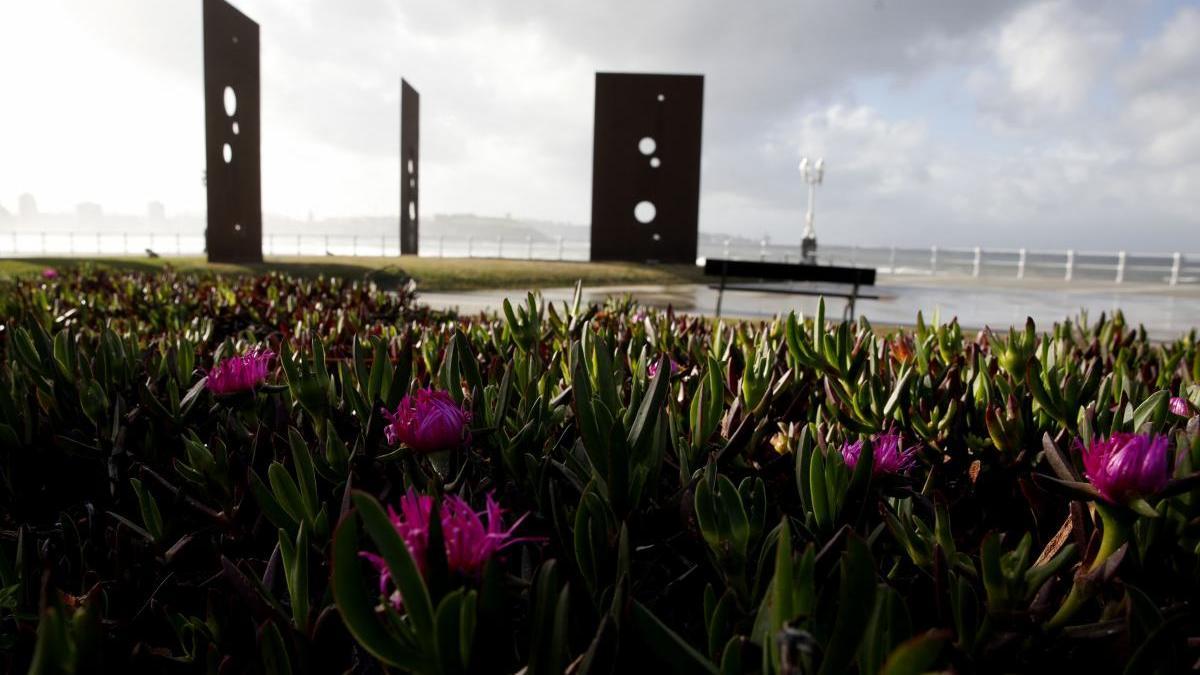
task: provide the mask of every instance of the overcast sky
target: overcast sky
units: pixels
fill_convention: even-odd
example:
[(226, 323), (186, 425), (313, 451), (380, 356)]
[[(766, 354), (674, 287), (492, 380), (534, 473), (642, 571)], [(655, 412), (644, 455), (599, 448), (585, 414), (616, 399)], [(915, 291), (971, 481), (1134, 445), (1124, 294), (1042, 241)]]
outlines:
[[(397, 212), (399, 77), (404, 75), (422, 94), (422, 214), (465, 212), (589, 223), (594, 71), (697, 72), (706, 76), (700, 229), (798, 241), (805, 196), (795, 165), (803, 154), (826, 156), (826, 182), (818, 192), (817, 237), (835, 243), (1200, 251), (1200, 11), (1197, 3), (1129, 0), (832, 0), (728, 2), (688, 0), (421, 0), (239, 0), (233, 3), (261, 25), (264, 211), (293, 216), (389, 215)], [(100, 202), (108, 212), (143, 212), (149, 200), (163, 201), (171, 213), (204, 211), (200, 0), (13, 0), (0, 4), (0, 205), (15, 212), (18, 193), (33, 192), (43, 211), (70, 211), (81, 201)]]

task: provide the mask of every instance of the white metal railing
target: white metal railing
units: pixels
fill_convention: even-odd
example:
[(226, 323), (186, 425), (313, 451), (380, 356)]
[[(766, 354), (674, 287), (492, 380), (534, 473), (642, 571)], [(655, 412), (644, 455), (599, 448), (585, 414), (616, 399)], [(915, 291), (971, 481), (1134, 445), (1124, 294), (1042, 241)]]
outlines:
[(986, 249), (979, 247), (956, 249), (933, 246), (926, 249), (904, 248), (826, 246), (820, 249), (820, 259), (830, 264), (841, 264), (871, 266), (891, 274), (961, 275), (979, 278), (1009, 277), (1022, 280), (1030, 278), (1099, 281), (1117, 283), (1162, 283), (1166, 285), (1200, 284), (1200, 254), (1175, 251), (1169, 254), (1122, 251), (1034, 251), (1026, 249)]
[[(873, 267), (885, 273), (901, 275), (957, 275), (977, 278), (1056, 279), (1067, 281), (1105, 281), (1113, 283), (1160, 283), (1171, 286), (1200, 283), (1200, 253), (1145, 253), (1125, 251), (1095, 251), (1073, 250), (1059, 251), (1019, 249), (949, 248), (934, 245), (926, 248), (874, 247), (825, 245), (819, 249), (818, 260), (824, 264)], [(740, 245), (729, 239), (715, 243), (701, 243), (701, 256), (754, 260), (789, 261), (798, 255), (799, 247), (794, 245), (772, 248), (760, 241), (757, 246), (743, 241)]]
[[(886, 273), (901, 275), (960, 275), (978, 278), (1055, 279), (1066, 281), (1107, 281), (1113, 283), (1159, 283), (1171, 286), (1200, 284), (1200, 253), (1141, 253), (1125, 251), (1042, 251), (1025, 249), (949, 248), (937, 246), (918, 248), (824, 245), (818, 250), (820, 263), (872, 267)], [(10, 232), (0, 234), (0, 256), (80, 256), (143, 255), (147, 249), (164, 256), (203, 256), (203, 234), (148, 232), (75, 233), (71, 232)], [(452, 236), (426, 234), (419, 243), (423, 255), (442, 257), (476, 257), (539, 260), (588, 260), (590, 241), (557, 237)], [(264, 254), (271, 256), (393, 256), (399, 254), (399, 237), (385, 234), (332, 234), (274, 232), (263, 235)], [(709, 238), (700, 241), (699, 256), (752, 260), (792, 262), (800, 259), (799, 245), (774, 245), (766, 240), (754, 241)]]
[[(110, 232), (82, 234), (69, 232), (8, 232), (0, 235), (0, 257), (58, 256), (73, 257), (98, 256), (141, 256), (150, 251), (162, 256), (202, 256), (206, 250), (203, 234), (140, 232)], [(422, 237), (419, 245), (424, 255), (443, 257), (497, 257), (534, 260), (588, 260), (591, 243), (560, 237), (540, 237), (526, 236), (516, 239), (499, 236), (489, 238), (433, 236)], [(400, 242), (398, 236), (357, 234), (276, 233), (263, 235), (263, 253), (269, 256), (356, 256), (383, 257), (399, 255)]]

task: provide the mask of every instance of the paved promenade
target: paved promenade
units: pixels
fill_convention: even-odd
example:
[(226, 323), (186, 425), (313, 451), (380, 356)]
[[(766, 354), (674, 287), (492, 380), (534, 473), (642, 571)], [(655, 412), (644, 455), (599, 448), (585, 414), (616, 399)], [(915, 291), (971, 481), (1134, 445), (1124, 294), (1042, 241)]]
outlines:
[[(879, 299), (859, 299), (857, 312), (877, 324), (913, 324), (918, 310), (923, 310), (928, 321), (937, 313), (944, 321), (956, 316), (966, 328), (990, 326), (997, 329), (1023, 323), (1031, 315), (1042, 327), (1085, 309), (1092, 321), (1102, 313), (1121, 309), (1132, 324), (1142, 323), (1155, 339), (1170, 339), (1200, 325), (1200, 285), (1177, 286), (1086, 282), (1063, 283), (1045, 280), (1005, 280), (947, 276), (925, 277), (881, 275), (877, 286), (863, 290)], [(598, 301), (607, 296), (629, 293), (645, 304), (658, 307), (673, 306), (677, 311), (711, 315), (715, 311), (717, 292), (701, 284), (584, 288), (587, 301)], [(739, 291), (725, 293), (721, 315), (742, 318), (765, 318), (794, 309), (809, 314), (815, 312), (818, 297)], [(464, 313), (498, 310), (505, 296), (515, 302), (524, 298), (526, 290), (489, 290), (443, 293), (419, 293), (420, 301), (437, 308), (455, 308)], [(572, 288), (543, 289), (543, 296), (554, 301), (570, 300)], [(834, 317), (845, 307), (843, 299), (829, 298), (826, 311)]]

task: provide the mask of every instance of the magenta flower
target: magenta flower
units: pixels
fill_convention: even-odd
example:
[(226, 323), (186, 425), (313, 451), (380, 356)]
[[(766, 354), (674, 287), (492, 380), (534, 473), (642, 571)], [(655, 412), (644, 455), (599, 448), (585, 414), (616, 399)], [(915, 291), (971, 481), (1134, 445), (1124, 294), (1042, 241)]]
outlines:
[(59, 272), (55, 268), (51, 267), (47, 267), (42, 270), (42, 277), (45, 279), (54, 279), (59, 276)]
[[(891, 432), (887, 432), (875, 436), (873, 440), (873, 462), (872, 471), (873, 475), (892, 474), (900, 474), (910, 469), (915, 463), (916, 447), (903, 448), (901, 435)], [(847, 443), (842, 446), (841, 451), (844, 462), (852, 471), (855, 467), (862, 452), (863, 441), (859, 440), (852, 443)]]
[(1188, 400), (1182, 397), (1172, 397), (1169, 402), (1169, 409), (1171, 413), (1181, 417), (1189, 417), (1191, 413), (1191, 406)]
[[(647, 371), (648, 377), (652, 379), (657, 376), (660, 368), (660, 359), (653, 359), (647, 367)], [(670, 369), (669, 375), (673, 376), (680, 372), (681, 366), (673, 359), (669, 359)]]
[(382, 411), (389, 423), (385, 428), (385, 436), (388, 443), (394, 445), (401, 443), (418, 452), (426, 453), (452, 449), (470, 440), (469, 427), (471, 413), (458, 405), (447, 392), (428, 389), (419, 389), (414, 396), (404, 396), (395, 412)]
[(1081, 452), (1087, 478), (1106, 501), (1116, 504), (1128, 504), (1131, 500), (1151, 496), (1164, 488), (1169, 480), (1168, 454), (1169, 438), (1165, 436), (1144, 435), (1117, 432), (1107, 439), (1094, 439), (1091, 445), (1085, 448), (1077, 442)]
[[(488, 493), (485, 511), (476, 513), (466, 501), (454, 494), (443, 497), (439, 511), (449, 572), (475, 581), (479, 578), (486, 562), (497, 552), (517, 543), (539, 541), (537, 537), (514, 537), (513, 532), (529, 514), (522, 515), (507, 529), (503, 528), (503, 510)], [(400, 512), (389, 507), (389, 516), (393, 526), (404, 542), (422, 576), (426, 575), (430, 518), (433, 507), (433, 497), (418, 494), (411, 489), (400, 499)], [(394, 608), (401, 609), (402, 601), (398, 590), (393, 589), (389, 593), (390, 573), (382, 556), (368, 552), (360, 552), (360, 556), (369, 561), (380, 574), (379, 592), (388, 598)], [(486, 526), (480, 516), (487, 516)]]
[(267, 378), (269, 362), (276, 355), (268, 349), (259, 347), (247, 354), (224, 359), (208, 373), (206, 385), (211, 392), (220, 395), (250, 390)]

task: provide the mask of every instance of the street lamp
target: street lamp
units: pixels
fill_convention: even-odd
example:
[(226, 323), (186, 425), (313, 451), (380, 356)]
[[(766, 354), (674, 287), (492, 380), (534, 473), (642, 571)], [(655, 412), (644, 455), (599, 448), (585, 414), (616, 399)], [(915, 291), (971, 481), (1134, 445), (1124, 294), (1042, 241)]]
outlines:
[(801, 257), (804, 262), (813, 263), (815, 259), (817, 246), (814, 227), (814, 215), (815, 193), (816, 186), (822, 182), (824, 170), (824, 158), (819, 158), (814, 162), (810, 162), (809, 157), (802, 157), (799, 166), (802, 178), (808, 185), (808, 203), (801, 245)]

